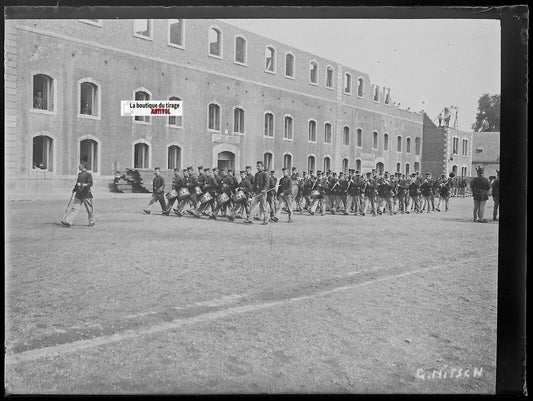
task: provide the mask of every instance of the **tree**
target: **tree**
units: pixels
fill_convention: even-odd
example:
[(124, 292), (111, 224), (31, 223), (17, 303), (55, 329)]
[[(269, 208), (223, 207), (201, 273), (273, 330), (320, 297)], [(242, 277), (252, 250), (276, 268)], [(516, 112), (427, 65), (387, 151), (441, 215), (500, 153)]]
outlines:
[(476, 132), (481, 132), (485, 131), (492, 132), (500, 132), (500, 111), (501, 95), (495, 95), (483, 94), (478, 101), (478, 111), (475, 122), (472, 126), (472, 129)]

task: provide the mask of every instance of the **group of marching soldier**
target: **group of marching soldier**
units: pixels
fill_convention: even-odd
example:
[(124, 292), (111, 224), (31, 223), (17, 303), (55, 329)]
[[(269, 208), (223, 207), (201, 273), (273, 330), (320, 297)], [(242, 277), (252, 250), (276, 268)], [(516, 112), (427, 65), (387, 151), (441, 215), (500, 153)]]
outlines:
[[(252, 223), (251, 216), (265, 225), (269, 222), (278, 222), (282, 211), (288, 213), (288, 223), (293, 222), (293, 212), (325, 215), (326, 213), (365, 216), (367, 212), (375, 216), (387, 213), (391, 215), (399, 213), (418, 213), (443, 210), (448, 211), (454, 173), (434, 179), (429, 172), (422, 178), (418, 172), (408, 175), (371, 172), (361, 175), (360, 171), (349, 169), (349, 174), (317, 171), (315, 175), (313, 170), (300, 174), (294, 166), (291, 171), (283, 167), (283, 176), (279, 181), (275, 176), (275, 172), (266, 170), (262, 161), (257, 161), (257, 171), (254, 175), (250, 166), (240, 172), (240, 180), (235, 176), (232, 170), (224, 169), (199, 167), (196, 174), (191, 166), (181, 172), (175, 168), (171, 191), (166, 192), (164, 179), (161, 175), (159, 167), (155, 169), (152, 198), (144, 212), (150, 215), (150, 206), (159, 200), (163, 214), (168, 215), (172, 212), (181, 217), (186, 213), (196, 217), (207, 216), (212, 219), (226, 217), (231, 221), (242, 217), (244, 223)], [(252, 215), (258, 205), (260, 214)]]

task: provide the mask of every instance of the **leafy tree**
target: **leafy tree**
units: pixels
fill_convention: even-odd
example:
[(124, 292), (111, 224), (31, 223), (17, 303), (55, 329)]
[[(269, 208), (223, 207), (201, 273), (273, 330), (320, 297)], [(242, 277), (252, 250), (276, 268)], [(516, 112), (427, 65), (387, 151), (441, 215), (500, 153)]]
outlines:
[(500, 111), (501, 95), (495, 95), (483, 94), (478, 101), (478, 111), (475, 122), (472, 126), (472, 129), (477, 132), (481, 132), (485, 131), (492, 132), (500, 132)]

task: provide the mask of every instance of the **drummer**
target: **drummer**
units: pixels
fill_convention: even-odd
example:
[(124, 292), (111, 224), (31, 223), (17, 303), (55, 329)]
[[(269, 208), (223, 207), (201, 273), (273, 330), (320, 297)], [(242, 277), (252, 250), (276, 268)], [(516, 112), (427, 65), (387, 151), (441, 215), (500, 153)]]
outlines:
[(214, 208), (215, 198), (216, 200), (217, 183), (210, 168), (205, 168), (204, 170), (206, 174), (206, 181), (203, 185), (203, 189), (204, 193), (200, 198), (200, 205), (195, 214), (194, 212), (195, 217), (200, 218), (202, 213), (209, 207)]
[(168, 215), (172, 209), (173, 206), (175, 202), (178, 198), (178, 193), (179, 189), (183, 186), (183, 179), (178, 168), (174, 168), (174, 178), (172, 182), (172, 190), (168, 195), (168, 202), (166, 211), (162, 214)]
[(213, 210), (212, 215), (209, 217), (216, 220), (218, 214), (221, 209), (225, 211), (225, 215), (232, 221), (232, 218), (230, 214), (228, 209), (230, 200), (232, 196), (233, 184), (233, 177), (229, 175), (226, 168), (222, 168), (221, 183), (218, 189), (219, 196), (217, 197), (217, 201), (216, 206)]
[(194, 191), (197, 186), (197, 178), (193, 171), (192, 167), (188, 167), (184, 172), (184, 186), (189, 190), (189, 195), (184, 198), (181, 202), (180, 210), (179, 211), (180, 213), (184, 210), (187, 205), (190, 205), (190, 209), (187, 212), (194, 215), (197, 209), (198, 197), (197, 193)]
[(251, 223), (250, 219), (250, 215), (249, 198), (252, 191), (253, 190), (252, 185), (248, 179), (245, 170), (241, 170), (240, 173), (241, 180), (238, 186), (234, 202), (234, 207), (231, 214), (232, 218), (229, 220), (234, 221), (237, 210), (244, 208), (246, 213), (246, 219), (243, 223)]
[(317, 171), (317, 177), (314, 179), (312, 179), (312, 184), (311, 189), (310, 196), (312, 200), (311, 206), (309, 211), (311, 215), (314, 215), (316, 209), (320, 204), (321, 211), (321, 215), (325, 215), (324, 192), (328, 184), (326, 179), (322, 175), (322, 171)]

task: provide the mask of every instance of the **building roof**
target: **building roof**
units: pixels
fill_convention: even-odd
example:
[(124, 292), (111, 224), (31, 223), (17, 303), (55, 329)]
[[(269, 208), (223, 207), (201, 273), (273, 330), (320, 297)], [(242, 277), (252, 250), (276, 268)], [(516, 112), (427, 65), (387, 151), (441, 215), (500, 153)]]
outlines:
[(478, 162), (499, 162), (500, 158), (500, 132), (473, 132), (472, 157), (472, 163), (474, 164)]

